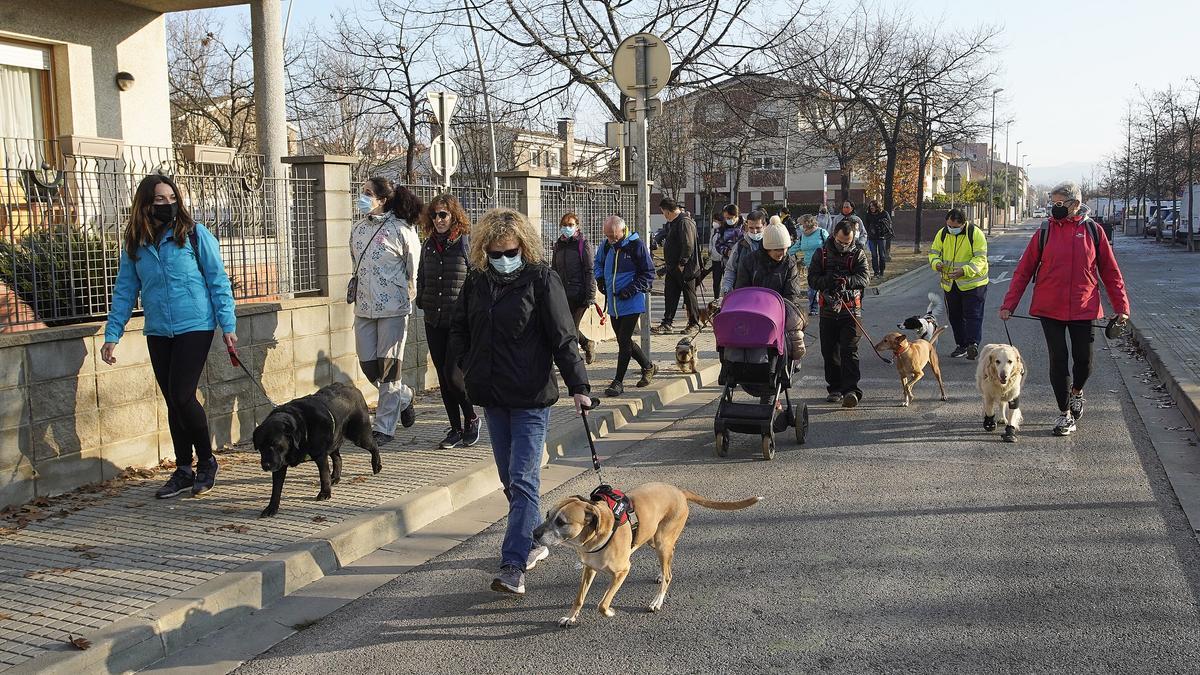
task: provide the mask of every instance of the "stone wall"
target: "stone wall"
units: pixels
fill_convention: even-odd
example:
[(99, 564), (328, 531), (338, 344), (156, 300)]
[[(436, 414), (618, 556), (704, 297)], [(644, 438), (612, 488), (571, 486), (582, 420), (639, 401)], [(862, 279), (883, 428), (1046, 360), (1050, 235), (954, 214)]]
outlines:
[[(140, 318), (134, 318), (116, 350), (117, 364), (108, 367), (98, 356), (103, 340), (102, 324), (44, 329), (0, 336), (0, 506), (24, 502), (37, 496), (57, 494), (91, 482), (109, 479), (128, 466), (149, 466), (174, 457), (164, 403), (152, 372)], [(239, 355), (275, 402), (284, 402), (335, 381), (354, 382), (371, 402), (376, 398), (374, 389), (362, 376), (355, 353), (352, 309), (346, 303), (321, 297), (238, 305)], [(214, 339), (200, 387), (200, 399), (207, 413), (215, 445), (247, 440), (255, 426), (272, 408), (241, 370), (231, 365), (219, 336)], [(429, 364), (422, 319), (414, 315), (404, 357), (404, 381), (419, 391), (436, 385), (436, 374)]]

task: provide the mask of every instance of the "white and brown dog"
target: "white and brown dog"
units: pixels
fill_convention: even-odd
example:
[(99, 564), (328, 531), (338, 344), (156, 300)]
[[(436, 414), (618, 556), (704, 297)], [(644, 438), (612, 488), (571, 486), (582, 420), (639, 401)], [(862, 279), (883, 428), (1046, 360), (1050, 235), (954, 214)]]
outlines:
[(610, 605), (630, 570), (630, 555), (647, 542), (657, 553), (661, 567), (658, 592), (647, 607), (653, 613), (661, 609), (672, 578), (672, 563), (676, 543), (684, 528), (689, 514), (688, 502), (712, 509), (729, 511), (747, 508), (761, 501), (761, 496), (731, 502), (710, 500), (672, 485), (657, 482), (644, 484), (626, 494), (638, 519), (636, 534), (631, 521), (621, 525), (607, 503), (576, 495), (560, 500), (548, 513), (545, 521), (533, 531), (534, 539), (539, 545), (567, 544), (576, 550), (584, 566), (577, 595), (569, 615), (561, 618), (558, 625), (566, 627), (575, 625), (597, 572), (603, 571), (611, 575), (611, 581), (598, 606), (600, 613), (608, 618), (616, 614)]
[(1015, 347), (1005, 344), (988, 344), (983, 347), (979, 356), (976, 374), (976, 384), (983, 398), (984, 429), (991, 432), (996, 429), (995, 410), (999, 405), (1001, 418), (1005, 423), (1005, 430), (1001, 438), (1006, 442), (1015, 442), (1022, 420), (1022, 414), (1018, 404), (1025, 371), (1023, 361), (1019, 352)]

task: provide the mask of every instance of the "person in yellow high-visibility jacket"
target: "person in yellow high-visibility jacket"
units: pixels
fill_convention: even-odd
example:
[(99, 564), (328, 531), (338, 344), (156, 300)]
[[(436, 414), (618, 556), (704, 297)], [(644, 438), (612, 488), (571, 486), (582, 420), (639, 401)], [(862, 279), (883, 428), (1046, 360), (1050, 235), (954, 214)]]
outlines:
[(946, 225), (936, 233), (930, 251), (929, 260), (931, 268), (939, 273), (941, 286), (944, 292), (949, 320), (957, 346), (949, 355), (953, 358), (966, 357), (973, 360), (977, 358), (981, 339), (986, 293), (989, 280), (986, 236), (980, 228), (965, 224), (965, 213), (958, 209), (951, 209), (946, 216)]

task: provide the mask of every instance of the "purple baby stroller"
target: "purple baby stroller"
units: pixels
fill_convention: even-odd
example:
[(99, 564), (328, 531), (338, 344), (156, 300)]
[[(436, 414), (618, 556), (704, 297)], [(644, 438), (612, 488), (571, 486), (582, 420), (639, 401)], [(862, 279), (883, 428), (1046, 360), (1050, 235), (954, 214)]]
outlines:
[[(775, 454), (775, 434), (794, 426), (796, 443), (804, 444), (809, 421), (806, 403), (793, 408), (788, 395), (792, 375), (786, 327), (787, 313), (784, 299), (774, 290), (758, 287), (746, 287), (730, 292), (723, 300), (720, 313), (713, 319), (717, 348), (721, 359), (719, 382), (724, 388), (714, 423), (716, 455), (726, 457), (730, 444), (730, 432), (761, 435), (763, 459), (771, 460)], [(739, 386), (748, 394), (758, 398), (756, 403), (733, 401), (734, 393)], [(785, 406), (778, 405), (782, 393)]]

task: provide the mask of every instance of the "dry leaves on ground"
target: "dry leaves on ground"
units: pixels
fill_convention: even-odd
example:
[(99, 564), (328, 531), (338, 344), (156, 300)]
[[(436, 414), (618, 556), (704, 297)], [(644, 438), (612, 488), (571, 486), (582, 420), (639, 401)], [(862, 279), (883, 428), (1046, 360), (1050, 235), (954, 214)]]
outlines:
[(326, 522), (327, 518), (323, 516), (316, 516), (312, 518), (312, 522), (317, 523)]
[(238, 524), (229, 523), (219, 526), (205, 528), (205, 532), (229, 531), (241, 534), (247, 534), (250, 530), (249, 526)]
[(82, 637), (68, 636), (68, 643), (80, 650), (88, 650), (92, 645), (90, 641)]

